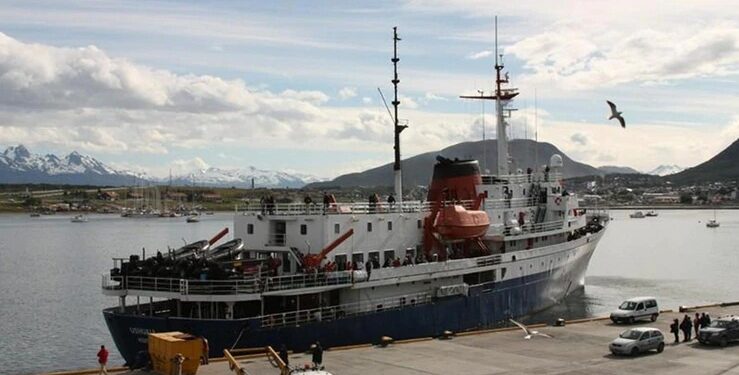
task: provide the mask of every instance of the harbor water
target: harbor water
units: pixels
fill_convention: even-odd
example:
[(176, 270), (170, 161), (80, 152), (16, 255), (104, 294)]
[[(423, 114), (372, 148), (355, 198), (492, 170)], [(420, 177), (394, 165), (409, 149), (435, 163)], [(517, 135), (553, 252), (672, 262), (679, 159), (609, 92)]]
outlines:
[[(111, 257), (123, 257), (146, 250), (147, 255), (192, 241), (209, 238), (225, 227), (232, 229), (232, 214), (223, 213), (202, 217), (201, 222), (186, 224), (184, 218), (158, 219), (131, 219), (108, 215), (91, 215), (88, 223), (71, 223), (70, 216), (58, 215), (32, 218), (24, 214), (0, 214), (0, 361), (11, 374), (35, 373), (54, 370), (95, 367), (97, 350), (102, 343), (111, 350), (110, 365), (120, 365), (123, 361), (116, 351), (102, 317), (101, 308), (115, 305), (117, 300), (100, 294), (101, 275), (112, 267)], [(604, 314), (619, 304), (623, 299), (639, 295), (656, 296), (663, 308), (674, 308), (681, 304), (698, 304), (739, 299), (739, 272), (739, 210), (718, 210), (717, 215), (722, 227), (713, 229), (705, 228), (705, 222), (714, 216), (711, 210), (660, 210), (657, 218), (630, 219), (627, 211), (611, 211), (613, 219), (591, 261), (585, 289), (562, 304), (533, 316), (528, 320), (544, 320), (556, 317), (576, 318)]]

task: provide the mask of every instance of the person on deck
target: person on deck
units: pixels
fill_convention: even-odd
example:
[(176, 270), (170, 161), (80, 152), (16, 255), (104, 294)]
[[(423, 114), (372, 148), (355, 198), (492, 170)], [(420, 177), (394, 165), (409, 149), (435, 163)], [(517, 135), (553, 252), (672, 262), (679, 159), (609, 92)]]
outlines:
[(323, 192), (323, 214), (325, 215), (329, 207), (330, 203), (330, 199), (329, 195), (325, 192)]
[(313, 205), (313, 203), (312, 198), (308, 195), (306, 195), (304, 199), (305, 209), (306, 213), (309, 213)]
[(99, 352), (97, 353), (98, 361), (99, 365), (100, 363), (100, 370), (99, 374), (103, 374), (107, 375), (108, 373), (106, 367), (109, 354), (104, 345), (101, 345)]
[(390, 194), (387, 199), (387, 202), (389, 206), (390, 211), (391, 209), (392, 211), (396, 202), (395, 198), (394, 198), (393, 194)]

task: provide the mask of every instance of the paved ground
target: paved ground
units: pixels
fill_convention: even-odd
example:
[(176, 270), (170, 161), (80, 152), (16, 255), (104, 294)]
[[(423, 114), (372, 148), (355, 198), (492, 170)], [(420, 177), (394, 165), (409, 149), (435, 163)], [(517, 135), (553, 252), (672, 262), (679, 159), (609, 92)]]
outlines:
[[(544, 327), (537, 330), (553, 335), (552, 339), (537, 337), (524, 341), (522, 331), (510, 331), (458, 336), (448, 340), (426, 340), (409, 343), (395, 344), (385, 348), (367, 346), (352, 349), (323, 352), (325, 369), (335, 375), (368, 374), (394, 375), (399, 374), (463, 374), (467, 375), (500, 374), (684, 374), (739, 374), (739, 342), (724, 348), (703, 346), (695, 340), (687, 343), (672, 344), (668, 327), (673, 318), (685, 315), (676, 313), (665, 313), (654, 323), (646, 322), (633, 325), (656, 327), (662, 330), (669, 343), (662, 354), (650, 353), (633, 358), (613, 356), (608, 350), (608, 343), (629, 326), (612, 324), (608, 319), (576, 324), (569, 324), (565, 327)], [(239, 361), (250, 375), (279, 374), (263, 357)], [(199, 375), (226, 375), (231, 373), (224, 361), (201, 367)], [(739, 306), (702, 308), (697, 311), (709, 313), (714, 318), (720, 315), (739, 314)], [(290, 356), (290, 364), (297, 365), (310, 362), (310, 354), (296, 354)]]

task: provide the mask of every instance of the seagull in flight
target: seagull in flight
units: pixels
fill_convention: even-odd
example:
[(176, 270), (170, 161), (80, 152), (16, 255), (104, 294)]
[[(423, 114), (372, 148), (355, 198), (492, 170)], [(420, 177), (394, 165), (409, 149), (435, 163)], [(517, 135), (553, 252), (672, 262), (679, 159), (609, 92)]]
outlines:
[(616, 118), (620, 123), (623, 129), (624, 127), (625, 129), (625, 121), (623, 117), (620, 115), (623, 113), (618, 111), (616, 105), (612, 102), (607, 100), (607, 103), (610, 107), (611, 111), (611, 115), (609, 118), (609, 120)]
[(509, 319), (510, 323), (511, 322), (523, 330), (526, 334), (526, 336), (524, 336), (524, 339), (531, 339), (532, 336), (542, 336), (548, 338), (553, 338), (553, 337), (547, 334), (539, 332), (534, 330), (530, 330), (523, 324), (512, 319)]

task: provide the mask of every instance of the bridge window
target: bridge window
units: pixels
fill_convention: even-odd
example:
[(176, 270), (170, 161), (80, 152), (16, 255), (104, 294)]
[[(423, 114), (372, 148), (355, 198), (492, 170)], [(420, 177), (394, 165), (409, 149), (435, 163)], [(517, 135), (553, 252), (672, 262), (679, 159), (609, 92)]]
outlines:
[(247, 234), (251, 235), (252, 233), (253, 235), (254, 229), (254, 225), (252, 224), (247, 224)]
[(392, 231), (393, 229), (393, 225), (392, 221), (388, 221), (387, 224), (388, 231)]
[(285, 272), (291, 272), (291, 266), (289, 254), (286, 252), (282, 254), (282, 258), (283, 270)]
[(391, 265), (395, 258), (395, 251), (393, 250), (386, 250), (388, 251), (384, 251), (384, 258), (385, 264), (387, 264)]
[(334, 230), (335, 234), (339, 234), (340, 232), (340, 225), (341, 224), (338, 223), (334, 224)]
[(301, 224), (300, 227), (300, 234), (302, 235), (306, 235), (307, 233), (307, 225), (305, 224)]
[(369, 222), (367, 224), (367, 232), (372, 232), (372, 224), (373, 223)]
[(336, 264), (338, 271), (342, 271), (346, 270), (347, 256), (346, 254), (342, 254), (340, 255), (336, 255), (334, 259), (334, 261)]
[(364, 254), (360, 253), (355, 253), (353, 254), (352, 255), (352, 261), (357, 264), (362, 264), (363, 267), (364, 260)]

